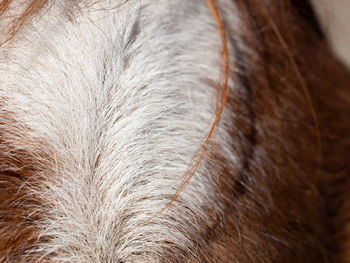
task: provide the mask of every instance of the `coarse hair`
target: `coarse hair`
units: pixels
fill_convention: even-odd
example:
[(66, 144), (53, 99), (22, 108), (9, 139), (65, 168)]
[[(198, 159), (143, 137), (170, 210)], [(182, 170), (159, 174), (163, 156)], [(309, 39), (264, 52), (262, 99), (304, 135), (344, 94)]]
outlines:
[[(148, 117), (157, 124), (150, 126), (150, 136), (165, 145), (164, 154), (140, 163), (140, 167), (150, 165), (149, 170), (139, 170), (152, 173), (149, 180), (118, 177), (106, 177), (111, 183), (83, 181), (76, 184), (82, 187), (70, 195), (64, 192), (74, 173), (68, 172), (75, 164), (69, 164), (59, 146), (66, 147), (67, 142), (57, 143), (37, 126), (41, 125), (34, 117), (27, 120), (23, 115), (29, 114), (38, 100), (26, 94), (34, 84), (19, 89), (29, 100), (19, 99), (11, 90), (17, 78), (0, 85), (0, 109), (0, 262), (214, 262), (346, 262), (350, 260), (349, 221), (349, 167), (350, 125), (347, 119), (350, 113), (349, 92), (350, 76), (348, 71), (333, 54), (308, 1), (286, 0), (206, 0), (207, 11), (196, 11), (208, 17), (208, 31), (215, 25), (217, 45), (199, 42), (202, 38), (197, 38), (198, 49), (205, 47), (219, 54), (207, 66), (217, 65), (212, 76), (198, 75), (204, 90), (192, 94), (213, 100), (213, 104), (200, 107), (209, 114), (195, 115), (199, 128), (194, 124), (183, 131), (162, 122), (175, 116), (178, 123), (183, 120), (165, 106), (158, 111), (160, 120)], [(3, 0), (0, 4), (0, 15), (3, 19), (1, 41), (1, 48), (6, 56), (1, 63), (19, 64), (13, 52), (21, 49), (21, 44), (42, 17), (56, 15), (58, 28), (61, 23), (57, 17), (66, 15), (73, 25), (77, 17), (84, 17), (85, 9), (98, 6), (98, 1), (64, 1), (36, 0), (21, 2)], [(104, 224), (100, 222), (117, 220), (108, 217), (89, 215), (85, 222), (68, 209), (88, 206), (85, 201), (95, 199), (89, 196), (86, 200), (75, 195), (91, 183), (103, 200), (115, 188), (123, 210), (117, 223)], [(187, 143), (191, 150), (180, 150), (169, 158), (165, 152), (170, 136), (162, 137), (165, 130), (179, 137), (179, 143)], [(69, 236), (74, 227), (64, 229), (65, 222), (99, 234), (112, 224), (113, 228), (102, 235), (105, 240), (92, 240), (88, 234), (75, 237)], [(162, 173), (153, 174), (153, 170), (158, 169), (157, 158), (168, 158), (170, 162), (159, 161), (159, 166), (166, 166), (164, 174), (180, 168), (181, 177), (162, 179)], [(92, 168), (80, 158), (79, 173), (87, 169), (102, 171), (103, 154), (97, 154)], [(169, 96), (180, 93), (179, 98), (188, 99), (183, 93), (170, 91), (158, 100), (149, 99), (156, 106), (163, 99), (181, 108), (181, 103), (170, 100)], [(129, 0), (110, 6), (109, 12), (118, 14), (118, 9), (136, 4)], [(183, 105), (194, 107), (183, 110), (184, 118), (190, 120), (191, 113), (203, 99)], [(54, 103), (47, 102), (48, 120), (62, 109)], [(139, 139), (124, 148), (137, 156), (142, 150), (134, 150)], [(108, 205), (99, 200), (93, 205), (117, 209), (109, 198)], [(170, 79), (177, 79), (176, 73), (163, 70), (154, 76), (170, 75)], [(178, 55), (179, 48), (174, 53), (179, 62), (184, 61), (193, 67), (192, 61)], [(110, 110), (106, 103), (106, 116), (117, 114), (118, 106)], [(206, 66), (198, 65), (198, 69), (187, 68), (190, 76)], [(140, 30), (136, 18), (135, 27), (129, 30), (132, 36)], [(192, 84), (183, 71), (182, 81), (184, 86)], [(139, 163), (126, 159), (125, 170)], [(111, 157), (106, 166), (113, 165), (120, 160)], [(142, 191), (144, 186), (146, 192), (141, 198), (132, 192)], [(73, 132), (56, 136), (77, 136), (73, 127)], [(183, 36), (171, 30), (168, 37)], [(60, 127), (69, 120), (68, 114), (60, 122)], [(212, 94), (204, 89), (205, 85), (214, 88)], [(67, 175), (62, 179), (52, 179), (61, 173)], [(121, 181), (117, 187), (111, 182), (117, 178)], [(177, 158), (183, 152), (191, 158)], [(122, 117), (113, 117), (113, 126)], [(194, 135), (187, 138), (184, 134), (192, 131)], [(111, 69), (108, 74), (120, 76)], [(132, 76), (125, 84), (134, 83)], [(94, 225), (102, 225), (101, 229), (93, 229)], [(139, 98), (149, 98), (147, 92)], [(126, 45), (134, 45), (132, 38)], [(20, 80), (22, 85), (30, 77)], [(93, 242), (101, 242), (92, 249)], [(110, 237), (107, 232), (118, 232)], [(120, 138), (112, 133), (111, 139)], [(131, 63), (126, 57), (124, 64)], [(152, 85), (152, 80), (147, 80), (147, 84)], [(58, 10), (51, 11), (58, 4)], [(179, 183), (174, 189), (174, 181)]]

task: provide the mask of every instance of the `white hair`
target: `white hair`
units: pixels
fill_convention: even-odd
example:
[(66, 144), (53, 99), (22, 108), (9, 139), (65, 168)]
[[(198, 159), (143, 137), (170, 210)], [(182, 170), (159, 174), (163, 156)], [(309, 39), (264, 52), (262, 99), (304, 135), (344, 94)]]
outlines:
[[(131, 1), (116, 9), (111, 8), (116, 2), (106, 0), (92, 6), (73, 16), (62, 15), (62, 7), (59, 2), (35, 18), (17, 37), (15, 41), (0, 51), (1, 97), (4, 101), (6, 112), (13, 112), (12, 120), (4, 123), (2, 129), (7, 131), (5, 140), (10, 143), (17, 142), (16, 149), (23, 147), (39, 153), (35, 162), (45, 164), (35, 176), (42, 178), (42, 185), (33, 186), (34, 195), (41, 198), (43, 218), (36, 225), (40, 230), (40, 240), (50, 240), (33, 248), (41, 257), (49, 255), (52, 262), (157, 262), (178, 254), (177, 261), (185, 261), (180, 251), (194, 255), (200, 239), (190, 236), (201, 236), (203, 227), (210, 226), (213, 222), (206, 210), (218, 210), (217, 189), (213, 179), (204, 166), (199, 169), (189, 184), (170, 208), (147, 223), (143, 223), (157, 213), (171, 201), (185, 174), (189, 164), (205, 137), (215, 117), (216, 89), (220, 79), (221, 41), (215, 21), (211, 15), (205, 1)], [(217, 141), (228, 135), (220, 128)], [(227, 154), (234, 165), (235, 160), (234, 153), (227, 150)], [(43, 155), (51, 158), (42, 160)], [(233, 16), (230, 21), (237, 23)]]
[[(73, 263), (238, 262), (329, 262), (333, 256), (348, 257), (350, 247), (348, 226), (350, 218), (347, 207), (349, 181), (347, 174), (350, 125), (346, 125), (346, 116), (350, 113), (347, 88), (350, 82), (349, 74), (330, 52), (319, 23), (315, 20), (310, 1), (182, 0), (6, 0), (0, 2), (0, 38), (0, 263), (67, 263)], [(229, 92), (227, 97), (224, 88), (227, 80)]]

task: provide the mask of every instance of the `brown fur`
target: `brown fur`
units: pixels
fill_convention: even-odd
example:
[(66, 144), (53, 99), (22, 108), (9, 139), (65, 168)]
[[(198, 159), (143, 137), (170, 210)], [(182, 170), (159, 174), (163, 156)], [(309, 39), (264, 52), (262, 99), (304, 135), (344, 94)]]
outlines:
[[(21, 136), (19, 131), (16, 127), (15, 113), (3, 111), (0, 115), (0, 201), (0, 262), (23, 262), (23, 255), (27, 255), (28, 259), (24, 262), (42, 262), (36, 261), (39, 254), (33, 250), (38, 249), (36, 244), (47, 241), (47, 237), (40, 236), (40, 232), (39, 227), (43, 214), (45, 202), (37, 197), (32, 191), (43, 184), (43, 178), (39, 175), (39, 171), (46, 168), (45, 162), (50, 159), (46, 152), (45, 155), (42, 150), (45, 145), (37, 141), (33, 145), (37, 145), (37, 148), (28, 149), (27, 145), (29, 139)], [(7, 107), (2, 104), (2, 108)], [(46, 173), (50, 173), (47, 169)]]
[[(232, 131), (232, 150), (241, 156), (241, 167), (235, 168), (221, 155), (219, 148), (214, 154), (212, 163), (213, 173), (218, 173), (218, 183), (225, 197), (226, 214), (218, 220), (216, 227), (208, 231), (209, 255), (206, 249), (200, 250), (200, 262), (245, 262), (349, 262), (349, 214), (345, 209), (349, 206), (348, 185), (349, 141), (348, 136), (350, 127), (347, 118), (350, 112), (348, 87), (350, 83), (349, 73), (333, 56), (322, 37), (298, 12), (296, 7), (286, 1), (236, 1), (240, 13), (245, 24), (241, 37), (254, 52), (247, 54), (237, 46), (236, 51), (239, 63), (233, 73), (240, 84), (239, 92), (231, 95), (227, 106), (234, 115), (233, 121), (239, 129)], [(307, 99), (308, 94), (312, 100)]]
[[(304, 13), (300, 7), (303, 3), (299, 1), (251, 0), (234, 0), (244, 25), (241, 31), (237, 32), (244, 41), (245, 48), (239, 47), (234, 39), (238, 36), (227, 35), (226, 40), (234, 45), (236, 54), (230, 54), (230, 76), (239, 85), (234, 94), (229, 94), (226, 109), (236, 129), (230, 131), (232, 139), (232, 149), (239, 157), (239, 166), (230, 163), (220, 151), (220, 145), (216, 145), (205, 163), (210, 169), (221, 191), (216, 194), (221, 201), (218, 205), (225, 212), (220, 214), (215, 211), (207, 211), (217, 223), (213, 226), (206, 226), (201, 237), (192, 237), (198, 240), (198, 252), (194, 255), (186, 255), (189, 262), (350, 262), (350, 220), (349, 167), (350, 125), (347, 119), (350, 114), (349, 94), (350, 76), (347, 70), (332, 54), (310, 13)], [(16, 262), (17, 258), (34, 248), (39, 237), (34, 222), (40, 221), (41, 215), (36, 212), (35, 206), (44, 206), (44, 202), (28, 194), (28, 187), (40, 183), (37, 172), (30, 164), (35, 161), (35, 167), (40, 167), (35, 159), (36, 153), (26, 150), (24, 141), (17, 142), (15, 160), (4, 154), (12, 150), (6, 141), (6, 131), (0, 131), (0, 166), (8, 168), (0, 170), (0, 262)], [(32, 1), (24, 12), (14, 19), (8, 30), (9, 39), (13, 37), (29, 18), (46, 5), (49, 1)], [(5, 13), (11, 1), (5, 0), (0, 3), (0, 12)], [(225, 17), (221, 17), (227, 34), (232, 26), (225, 24)], [(15, 204), (19, 199), (26, 200), (20, 205)]]

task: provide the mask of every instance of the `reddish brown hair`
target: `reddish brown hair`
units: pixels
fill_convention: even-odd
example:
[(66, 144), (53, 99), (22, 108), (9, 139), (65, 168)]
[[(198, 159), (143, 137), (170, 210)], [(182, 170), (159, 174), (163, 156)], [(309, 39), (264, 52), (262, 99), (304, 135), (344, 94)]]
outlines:
[[(240, 262), (262, 261), (271, 262), (345, 262), (350, 260), (349, 194), (347, 190), (350, 185), (348, 174), (349, 166), (350, 126), (347, 119), (350, 115), (349, 92), (350, 77), (348, 71), (334, 56), (330, 50), (307, 1), (275, 0), (231, 0), (236, 4), (243, 26), (237, 36), (226, 35), (230, 29), (214, 0), (207, 0), (208, 5), (221, 33), (223, 48), (224, 80), (219, 87), (219, 98), (216, 117), (207, 138), (191, 163), (174, 200), (189, 180), (203, 159), (207, 162), (212, 174), (219, 174), (216, 184), (220, 186), (222, 193), (218, 193), (226, 212), (220, 217), (214, 219), (218, 222), (215, 226), (205, 230), (197, 255), (188, 255), (190, 262), (232, 262), (233, 257)], [(11, 225), (0, 224), (0, 252), (7, 257), (19, 255), (30, 249), (37, 236), (35, 229), (29, 233), (23, 231), (16, 226), (22, 225), (29, 229), (27, 219), (30, 214), (33, 220), (40, 220), (40, 215), (15, 206), (8, 210), (11, 204), (27, 194), (21, 185), (36, 172), (29, 169), (18, 175), (0, 171), (2, 181), (0, 199), (1, 219)], [(215, 144), (208, 157), (204, 158), (225, 107), (232, 115), (232, 121), (238, 129), (230, 131), (232, 139), (232, 150), (240, 157), (240, 167), (233, 167)], [(9, 20), (5, 42), (11, 40), (32, 17), (51, 2), (47, 0), (32, 0), (21, 13)], [(33, 161), (31, 154), (24, 151), (17, 154), (19, 159), (12, 163), (15, 168), (21, 160)], [(0, 14), (4, 17), (11, 4), (12, 0), (3, 0), (0, 4)], [(238, 87), (234, 94), (228, 94), (227, 82), (229, 78), (234, 79)], [(229, 40), (234, 47), (234, 56), (229, 56), (226, 45)], [(235, 43), (236, 36), (243, 40), (245, 49)], [(13, 238), (8, 238), (9, 229), (18, 229)], [(35, 207), (37, 201), (28, 198), (29, 207)]]

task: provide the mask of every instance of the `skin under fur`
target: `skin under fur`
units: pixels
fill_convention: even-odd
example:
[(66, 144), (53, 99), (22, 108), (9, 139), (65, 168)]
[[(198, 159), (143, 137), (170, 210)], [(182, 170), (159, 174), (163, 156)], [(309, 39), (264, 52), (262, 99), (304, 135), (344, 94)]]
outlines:
[[(27, 7), (22, 1), (2, 1), (3, 12), (0, 57), (0, 262), (98, 263), (203, 262), (349, 262), (349, 255), (347, 202), (349, 131), (346, 121), (349, 112), (349, 73), (330, 51), (323, 37), (290, 1), (270, 1), (222, 0), (214, 1), (226, 33), (223, 39), (212, 12), (204, 0), (83, 1), (35, 1), (40, 7), (11, 28), (12, 18), (24, 13)], [(227, 43), (229, 70), (229, 93), (223, 114), (206, 153), (198, 159), (198, 152), (212, 126), (218, 107), (218, 87), (224, 83), (222, 45), (223, 40)], [(191, 164), (198, 161), (200, 165), (184, 188), (176, 195)]]

